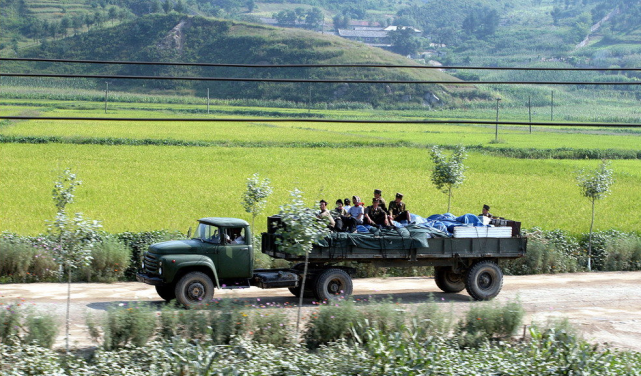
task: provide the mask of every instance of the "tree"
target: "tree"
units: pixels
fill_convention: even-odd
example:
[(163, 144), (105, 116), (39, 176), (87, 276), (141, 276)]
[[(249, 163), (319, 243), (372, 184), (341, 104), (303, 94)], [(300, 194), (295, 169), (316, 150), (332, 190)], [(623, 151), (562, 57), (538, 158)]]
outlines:
[(460, 186), (466, 177), (464, 176), (465, 168), (463, 162), (467, 157), (464, 146), (458, 145), (449, 160), (442, 154), (438, 146), (434, 146), (431, 150), (430, 154), (434, 165), (431, 179), (433, 184), (444, 193), (448, 194), (448, 205), (447, 212), (450, 212), (452, 192), (453, 188)]
[(82, 213), (76, 213), (72, 218), (66, 213), (66, 206), (74, 202), (75, 190), (81, 183), (70, 169), (66, 169), (55, 184), (52, 195), (57, 211), (56, 218), (48, 224), (48, 231), (54, 243), (53, 254), (54, 259), (58, 264), (62, 274), (66, 273), (68, 285), (67, 298), (66, 327), (66, 349), (68, 354), (69, 349), (70, 306), (71, 286), (71, 278), (72, 270), (82, 266), (86, 266), (90, 264), (92, 258), (91, 253), (93, 245), (98, 239), (98, 230), (101, 226), (99, 222), (84, 219)]
[(349, 16), (349, 15), (342, 14), (344, 15), (337, 14), (332, 18), (333, 24), (335, 29), (343, 29), (348, 27), (351, 20)]
[(300, 255), (305, 254), (305, 261), (302, 282), (301, 282), (296, 331), (296, 337), (298, 337), (300, 320), (308, 266), (308, 258), (314, 243), (326, 236), (329, 232), (326, 223), (318, 219), (315, 211), (304, 204), (302, 192), (296, 188), (290, 192), (291, 202), (280, 207), (280, 214), (283, 226), (277, 230), (276, 234), (278, 235), (276, 242), (282, 249), (286, 249), (288, 253)]
[(273, 15), (273, 17), (277, 20), (278, 24), (283, 25), (293, 25), (295, 24), (298, 17), (297, 16), (296, 12), (292, 10), (283, 10)]
[(174, 8), (175, 11), (179, 13), (185, 13), (187, 12), (187, 8), (185, 4), (184, 4), (182, 0), (178, 0), (175, 5)]
[(595, 201), (604, 198), (610, 193), (610, 188), (614, 182), (613, 175), (613, 170), (609, 167), (609, 163), (605, 160), (603, 160), (600, 166), (595, 171), (587, 171), (584, 169), (580, 170), (577, 176), (577, 182), (581, 190), (582, 195), (590, 200), (592, 209), (591, 216), (591, 220), (588, 245), (588, 271), (591, 271), (591, 246), (594, 220), (595, 218)]
[(414, 36), (415, 32), (413, 28), (407, 27), (399, 28), (395, 31), (390, 31), (388, 35), (392, 46), (393, 51), (399, 54), (404, 55), (409, 55), (413, 54), (417, 51), (420, 46), (419, 40)]
[(317, 28), (323, 23), (324, 19), (324, 15), (322, 11), (318, 8), (317, 7), (313, 7), (312, 9), (308, 11), (305, 17), (305, 22), (309, 28)]
[(166, 1), (162, 4), (162, 8), (165, 13), (168, 14), (173, 8), (172, 3), (171, 5), (170, 0), (164, 0)]
[(254, 173), (251, 177), (247, 179), (247, 188), (242, 197), (242, 203), (246, 212), (252, 214), (252, 227), (253, 229), (256, 216), (260, 214), (264, 209), (267, 201), (267, 197), (271, 195), (273, 191), (270, 185), (270, 180), (266, 178), (261, 180), (258, 173)]

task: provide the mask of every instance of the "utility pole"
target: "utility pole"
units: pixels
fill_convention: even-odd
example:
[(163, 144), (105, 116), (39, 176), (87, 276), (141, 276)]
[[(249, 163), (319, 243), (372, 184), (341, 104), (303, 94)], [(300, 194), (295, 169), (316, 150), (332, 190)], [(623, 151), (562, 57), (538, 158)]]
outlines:
[(109, 86), (109, 82), (106, 82), (105, 99), (104, 103), (105, 101), (104, 108), (105, 114), (107, 114), (108, 100)]
[(532, 121), (531, 104), (531, 96), (529, 96), (528, 99), (528, 106), (529, 124), (529, 132), (531, 135), (532, 131)]
[(554, 111), (554, 92), (552, 89), (551, 94), (551, 115), (550, 120), (553, 121)]
[(498, 133), (499, 115), (499, 103), (501, 100), (501, 98), (496, 98), (496, 118), (495, 137), (495, 141), (498, 141)]

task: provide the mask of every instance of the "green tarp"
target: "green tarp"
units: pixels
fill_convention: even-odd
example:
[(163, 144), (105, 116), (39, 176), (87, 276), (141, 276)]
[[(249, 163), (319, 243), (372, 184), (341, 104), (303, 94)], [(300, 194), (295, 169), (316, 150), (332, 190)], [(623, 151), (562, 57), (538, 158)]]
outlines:
[(329, 248), (343, 248), (356, 247), (365, 249), (382, 250), (405, 250), (428, 247), (428, 239), (434, 235), (440, 236), (444, 235), (438, 230), (415, 226), (407, 226), (407, 227), (387, 229), (382, 229), (372, 228), (370, 233), (333, 233), (318, 242), (314, 247)]

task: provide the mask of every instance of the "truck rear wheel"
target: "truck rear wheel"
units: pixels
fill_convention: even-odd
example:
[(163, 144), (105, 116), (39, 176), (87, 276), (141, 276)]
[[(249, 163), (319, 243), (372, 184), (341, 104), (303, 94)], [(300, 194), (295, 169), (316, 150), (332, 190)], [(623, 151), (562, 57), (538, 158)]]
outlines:
[(470, 269), (467, 274), (465, 287), (471, 297), (478, 301), (490, 300), (497, 296), (501, 290), (503, 281), (503, 275), (501, 269), (495, 262), (487, 260), (476, 262)]
[(176, 285), (175, 290), (176, 299), (182, 304), (186, 306), (198, 305), (212, 300), (214, 293), (214, 286), (211, 278), (204, 273), (200, 272), (189, 272), (180, 279)]
[(159, 296), (164, 300), (169, 302), (170, 301), (176, 298), (175, 290), (175, 286), (171, 285), (167, 285), (169, 286), (155, 286), (155, 288)]
[(320, 301), (331, 300), (335, 300), (339, 298), (351, 295), (353, 291), (353, 285), (352, 280), (348, 273), (340, 269), (327, 269), (318, 276), (313, 284), (312, 290), (316, 299)]
[(453, 272), (451, 267), (435, 267), (435, 281), (438, 288), (447, 293), (457, 293), (465, 289), (465, 276), (462, 274)]
[[(299, 287), (292, 287), (288, 288), (291, 293), (296, 297), (300, 297), (300, 292), (301, 286), (297, 286)], [(305, 293), (304, 292), (304, 297), (310, 297), (313, 295), (312, 291), (308, 289), (308, 284), (306, 284)]]

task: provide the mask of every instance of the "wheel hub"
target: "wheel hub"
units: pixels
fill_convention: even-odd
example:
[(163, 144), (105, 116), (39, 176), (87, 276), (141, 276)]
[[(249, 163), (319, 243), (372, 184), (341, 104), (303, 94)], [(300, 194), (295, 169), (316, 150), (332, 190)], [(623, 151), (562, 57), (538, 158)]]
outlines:
[(189, 285), (187, 289), (187, 294), (190, 300), (202, 300), (205, 294), (205, 289), (203, 284), (199, 282), (197, 282)]
[(478, 284), (480, 288), (485, 289), (489, 288), (492, 284), (492, 277), (490, 274), (486, 272), (479, 275), (478, 280)]
[(328, 292), (330, 292), (332, 294), (339, 294), (341, 291), (341, 286), (340, 282), (336, 281), (331, 281), (328, 286)]

